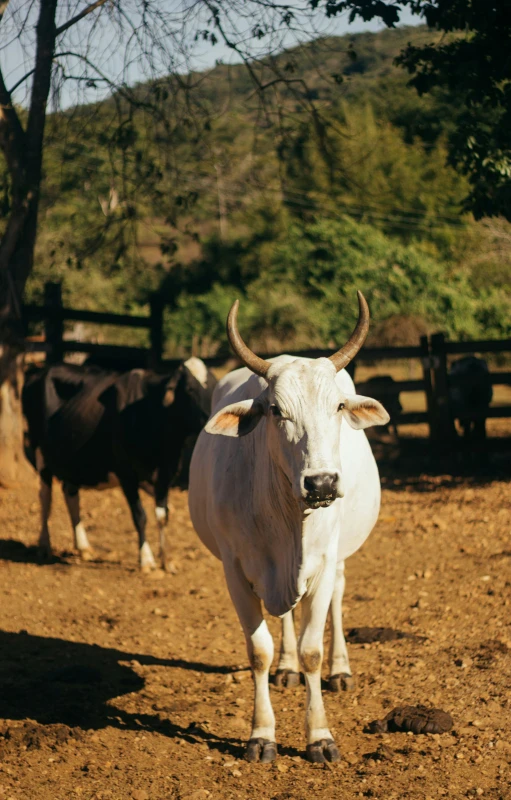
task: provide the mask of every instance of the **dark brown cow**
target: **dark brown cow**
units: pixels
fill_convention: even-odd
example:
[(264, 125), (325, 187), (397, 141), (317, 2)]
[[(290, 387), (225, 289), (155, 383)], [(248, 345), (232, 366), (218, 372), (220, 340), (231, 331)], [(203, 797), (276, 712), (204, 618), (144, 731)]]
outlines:
[(79, 511), (79, 488), (119, 483), (127, 499), (139, 538), (141, 568), (155, 568), (154, 556), (145, 538), (146, 517), (139, 495), (139, 487), (150, 488), (155, 496), (156, 516), (160, 529), (161, 559), (165, 566), (164, 529), (168, 519), (167, 497), (170, 484), (177, 474), (184, 445), (189, 436), (198, 434), (208, 418), (215, 379), (198, 358), (191, 358), (168, 376), (140, 369), (121, 374), (89, 366), (57, 365), (28, 374), (23, 393), (23, 409), (28, 422), (28, 443), (34, 465), (40, 474), (42, 523), (39, 544), (42, 555), (51, 553), (48, 524), (53, 476), (61, 480), (74, 531), (75, 545), (84, 559), (91, 558), (91, 549)]

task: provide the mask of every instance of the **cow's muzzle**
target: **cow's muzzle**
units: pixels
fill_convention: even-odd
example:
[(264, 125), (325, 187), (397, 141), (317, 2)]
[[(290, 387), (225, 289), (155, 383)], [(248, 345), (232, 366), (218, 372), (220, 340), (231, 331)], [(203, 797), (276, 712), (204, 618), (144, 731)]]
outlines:
[(341, 496), (340, 490), (340, 474), (337, 472), (319, 472), (321, 473), (308, 474), (303, 477), (303, 486), (302, 497), (306, 505), (310, 508), (327, 507), (333, 503), (337, 498)]

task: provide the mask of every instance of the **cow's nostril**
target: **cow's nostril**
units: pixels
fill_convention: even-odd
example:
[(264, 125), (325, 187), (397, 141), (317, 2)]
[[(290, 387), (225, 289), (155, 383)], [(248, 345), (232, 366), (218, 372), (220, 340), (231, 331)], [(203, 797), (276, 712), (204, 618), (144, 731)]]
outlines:
[(309, 475), (304, 478), (304, 489), (308, 495), (322, 499), (331, 495), (336, 489), (338, 481), (338, 475), (335, 473), (320, 473), (315, 475)]
[(310, 493), (314, 493), (319, 488), (319, 484), (320, 480), (319, 476), (306, 476), (304, 480), (304, 487), (306, 491)]

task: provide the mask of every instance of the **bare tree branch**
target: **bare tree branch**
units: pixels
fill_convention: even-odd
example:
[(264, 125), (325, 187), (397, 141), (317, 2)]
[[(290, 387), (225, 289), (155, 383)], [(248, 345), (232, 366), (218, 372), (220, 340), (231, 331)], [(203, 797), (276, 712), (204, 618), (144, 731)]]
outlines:
[(0, 145), (5, 155), (8, 168), (11, 176), (15, 179), (19, 172), (23, 159), (23, 154), (25, 142), (25, 135), (18, 115), (13, 105), (10, 92), (6, 88), (2, 72), (0, 68)]
[(41, 3), (39, 17), (36, 28), (37, 42), (37, 47), (35, 59), (34, 73), (29, 114), (27, 125), (27, 144), (29, 157), (38, 158), (42, 145), (46, 113), (46, 107), (50, 89), (52, 66), (54, 55), (56, 32), (55, 19), (58, 0), (46, 0)]
[(32, 75), (34, 74), (35, 70), (35, 68), (33, 68), (28, 72), (21, 78), (8, 90), (10, 95), (12, 96), (12, 95), (16, 90), (20, 86)]
[(77, 15), (56, 29), (56, 35), (57, 37), (80, 21), (85, 17), (98, 8), (104, 5), (108, 0), (96, 0), (96, 2), (90, 5)]
[(220, 19), (218, 8), (207, 0), (205, 0), (205, 4), (212, 14), (215, 26), (218, 30), (223, 40), (227, 46), (239, 55), (246, 67), (254, 83), (257, 92), (261, 93), (261, 83), (250, 61), (242, 50), (235, 42), (231, 40), (229, 36), (224, 29)]
[[(11, 176), (15, 176), (18, 172), (20, 168), (24, 144), (24, 132), (18, 115), (13, 105), (10, 91), (6, 87), (2, 71), (0, 67), (0, 147), (4, 152), (8, 168)], [(0, 0), (0, 24), (8, 7), (10, 0)]]
[(107, 83), (110, 88), (117, 91), (122, 95), (124, 93), (128, 94), (124, 87), (118, 85), (107, 77), (106, 74), (101, 71), (99, 67), (86, 56), (78, 52), (72, 51), (64, 51), (55, 53), (55, 59), (70, 57), (81, 61), (92, 70), (97, 73), (102, 81)]
[(0, 276), (4, 271), (8, 271), (11, 257), (18, 243), (18, 239), (25, 223), (29, 207), (29, 200), (26, 198), (19, 203), (17, 208), (10, 214), (6, 228), (0, 244)]

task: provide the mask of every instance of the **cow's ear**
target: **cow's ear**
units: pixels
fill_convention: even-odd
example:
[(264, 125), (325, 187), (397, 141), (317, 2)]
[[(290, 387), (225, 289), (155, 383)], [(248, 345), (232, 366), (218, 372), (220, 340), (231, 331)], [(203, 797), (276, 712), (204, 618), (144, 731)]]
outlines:
[(249, 433), (256, 427), (260, 420), (264, 415), (264, 406), (257, 400), (249, 399), (224, 407), (209, 420), (205, 427), (206, 433), (235, 437), (243, 436)]
[(355, 429), (363, 429), (371, 426), (387, 424), (391, 418), (380, 402), (374, 399), (357, 395), (346, 397), (344, 404), (344, 408), (342, 412), (349, 425)]

